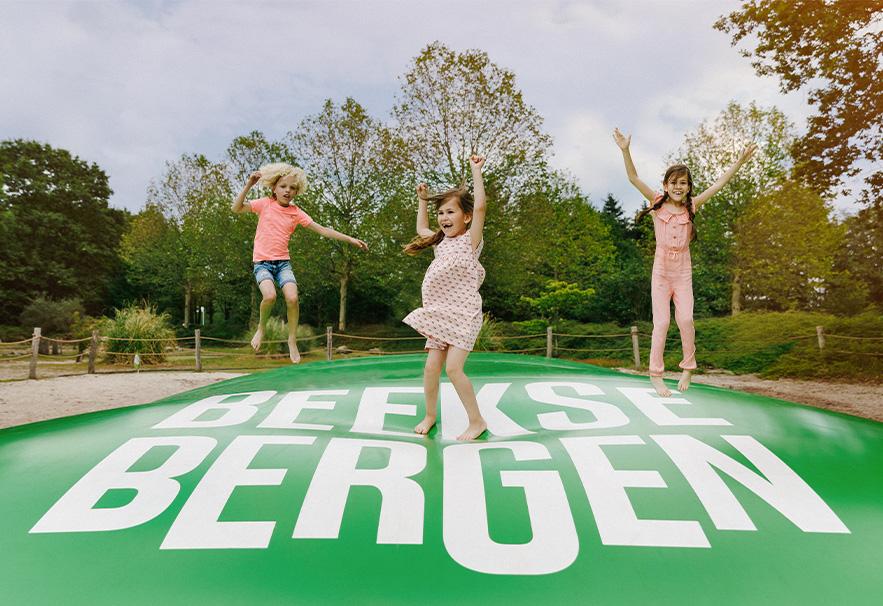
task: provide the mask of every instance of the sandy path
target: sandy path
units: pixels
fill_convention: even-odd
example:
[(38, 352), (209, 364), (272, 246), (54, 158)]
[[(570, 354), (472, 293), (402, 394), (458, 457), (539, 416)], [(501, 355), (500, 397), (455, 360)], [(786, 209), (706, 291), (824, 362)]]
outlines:
[[(736, 375), (720, 372), (713, 372), (694, 376), (694, 383), (711, 385), (758, 394), (871, 419), (883, 422), (883, 384), (874, 384), (827, 382), (791, 379), (779, 379), (775, 380), (763, 379), (754, 374)], [(666, 372), (664, 378), (676, 380), (680, 377), (680, 373)], [(618, 369), (629, 374), (640, 374), (630, 369)]]
[[(161, 398), (244, 374), (227, 372), (174, 372), (153, 371), (142, 373), (80, 375), (36, 380), (9, 381), (0, 383), (0, 428), (76, 414), (153, 402)], [(695, 376), (695, 382), (756, 393), (872, 419), (883, 422), (883, 385), (832, 383), (786, 379), (766, 380), (753, 375), (734, 375), (714, 373)], [(668, 373), (665, 378), (678, 378), (677, 373)]]
[(152, 402), (171, 395), (227, 379), (240, 376), (244, 373), (216, 372), (176, 372), (152, 371), (143, 373), (89, 374), (33, 380), (10, 381), (0, 383), (0, 428), (77, 414)]

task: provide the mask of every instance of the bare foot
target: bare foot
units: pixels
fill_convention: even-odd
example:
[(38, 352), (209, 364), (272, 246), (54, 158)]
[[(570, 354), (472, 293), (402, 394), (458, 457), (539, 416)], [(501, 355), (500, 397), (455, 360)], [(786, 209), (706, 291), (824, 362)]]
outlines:
[(414, 429), (415, 433), (425, 435), (427, 435), (432, 428), (436, 422), (436, 417), (427, 415)]
[(257, 352), (259, 351), (262, 342), (263, 334), (263, 330), (259, 327), (253, 337), (251, 341), (251, 345), (254, 351)]
[(671, 396), (671, 391), (667, 387), (663, 381), (662, 377), (650, 376), (650, 381), (659, 396), (663, 397), (667, 397)]
[(457, 437), (457, 441), (464, 441), (473, 440), (477, 438), (486, 431), (487, 427), (486, 423), (483, 418), (479, 422), (470, 423), (466, 430), (461, 435)]
[(683, 370), (682, 375), (679, 381), (678, 386), (678, 391), (683, 392), (689, 389), (691, 382), (691, 378), (692, 374), (690, 370)]
[(301, 356), (297, 347), (296, 338), (292, 337), (288, 337), (288, 344), (290, 355), (291, 363), (296, 364), (301, 361)]

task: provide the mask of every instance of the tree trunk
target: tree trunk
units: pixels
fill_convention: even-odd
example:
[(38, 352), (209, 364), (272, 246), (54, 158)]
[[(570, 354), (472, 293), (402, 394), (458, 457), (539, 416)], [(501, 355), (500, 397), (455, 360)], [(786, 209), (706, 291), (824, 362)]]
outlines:
[(741, 311), (741, 275), (737, 270), (734, 274), (732, 285), (731, 302), (731, 315), (734, 316), (738, 315)]
[(344, 273), (340, 279), (340, 295), (339, 318), (338, 329), (342, 332), (346, 330), (346, 308), (348, 281), (348, 274)]
[(185, 286), (184, 316), (183, 323), (183, 327), (189, 327), (190, 323), (191, 302), (192, 296), (192, 285), (188, 282)]

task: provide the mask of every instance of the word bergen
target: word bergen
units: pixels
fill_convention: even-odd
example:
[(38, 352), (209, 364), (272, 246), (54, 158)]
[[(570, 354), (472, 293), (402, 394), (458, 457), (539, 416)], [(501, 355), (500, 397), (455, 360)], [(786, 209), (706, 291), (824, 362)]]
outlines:
[[(566, 569), (579, 554), (578, 534), (559, 471), (530, 469), (498, 471), (501, 486), (522, 488), (531, 538), (527, 543), (509, 544), (494, 541), (490, 536), (481, 451), (507, 449), (517, 462), (554, 459), (546, 445), (521, 439), (480, 443), (451, 443), (442, 450), (442, 536), (447, 553), (463, 567), (487, 574), (547, 574)], [(168, 508), (181, 490), (176, 478), (196, 469), (218, 445), (214, 437), (188, 436), (133, 437), (106, 457), (71, 487), (32, 528), (31, 533), (98, 532), (130, 528), (152, 520)], [(338, 539), (351, 486), (370, 486), (380, 492), (377, 544), (423, 544), (425, 493), (415, 477), (426, 468), (427, 448), (423, 444), (400, 440), (330, 437), (319, 459), (295, 523), (292, 539)], [(662, 434), (649, 436), (679, 469), (718, 530), (756, 531), (756, 527), (718, 471), (745, 487), (806, 533), (850, 533), (841, 520), (797, 474), (753, 437), (744, 435), (720, 436), (752, 464), (757, 472), (690, 435)], [(181, 508), (161, 544), (160, 549), (206, 549), (267, 548), (276, 523), (271, 521), (217, 521), (237, 486), (280, 486), (287, 469), (249, 467), (263, 446), (317, 447), (315, 435), (238, 435), (218, 455)], [(646, 445), (639, 435), (579, 436), (557, 438), (577, 473), (604, 545), (704, 548), (711, 546), (698, 521), (637, 518), (626, 488), (667, 488), (657, 470), (615, 470), (605, 450)], [(549, 430), (579, 430), (619, 427), (630, 421), (616, 405), (560, 394), (555, 390), (568, 389), (580, 396), (603, 395), (597, 386), (579, 381), (531, 382), (524, 387), (533, 401), (591, 412), (595, 421), (573, 422), (564, 411), (539, 413), (539, 424)], [(188, 406), (155, 425), (154, 429), (206, 429), (246, 423), (275, 394), (275, 390), (212, 396)], [(391, 393), (421, 393), (420, 387), (365, 387), (350, 432), (415, 436), (383, 429), (385, 415), (416, 415), (416, 406), (389, 403)], [(347, 395), (347, 389), (287, 392), (257, 428), (330, 431), (333, 426), (296, 422), (303, 409), (333, 409), (335, 402), (310, 398)], [(644, 388), (618, 388), (648, 419), (661, 426), (731, 425), (724, 418), (679, 418), (667, 406), (690, 403), (681, 398), (659, 398)], [(492, 434), (509, 436), (531, 433), (496, 408), (509, 383), (486, 384), (477, 395)], [(456, 435), (466, 423), (451, 385), (443, 385), (442, 410), (449, 428), (442, 435)], [(163, 463), (150, 471), (129, 470), (155, 447), (176, 447)], [(360, 469), (357, 464), (363, 449), (387, 449), (390, 458), (384, 468)], [(112, 489), (129, 489), (137, 492), (128, 504), (113, 508), (95, 506)], [(201, 421), (208, 412), (216, 418)]]

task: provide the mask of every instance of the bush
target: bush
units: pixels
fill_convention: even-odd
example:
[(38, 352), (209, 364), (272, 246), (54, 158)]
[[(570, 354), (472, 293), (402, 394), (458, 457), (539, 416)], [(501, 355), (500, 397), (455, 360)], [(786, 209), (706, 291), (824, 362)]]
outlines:
[(66, 337), (71, 335), (71, 326), (81, 317), (85, 315), (83, 306), (79, 299), (75, 298), (56, 300), (41, 296), (33, 300), (21, 313), (20, 320), (24, 327), (40, 327), (42, 336)]
[(131, 306), (121, 310), (117, 309), (113, 319), (106, 318), (100, 322), (100, 330), (103, 336), (108, 337), (105, 349), (106, 359), (111, 362), (133, 363), (134, 354), (138, 353), (144, 364), (155, 364), (165, 361), (165, 350), (176, 347), (175, 334), (167, 314), (157, 314), (154, 306)]
[(500, 349), (499, 338), (499, 332), (496, 321), (492, 319), (489, 313), (485, 313), (483, 317), (482, 325), (473, 348), (476, 351), (492, 351)]

